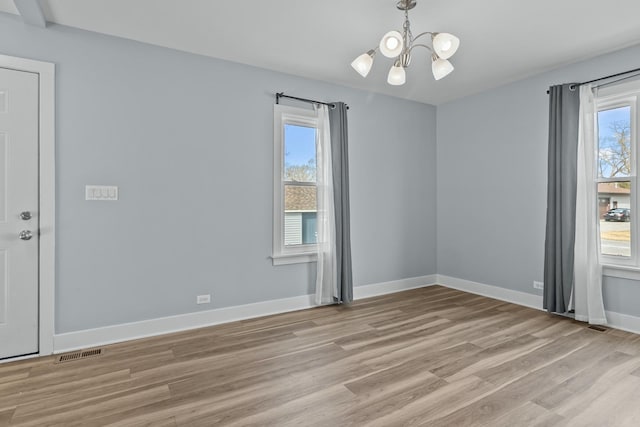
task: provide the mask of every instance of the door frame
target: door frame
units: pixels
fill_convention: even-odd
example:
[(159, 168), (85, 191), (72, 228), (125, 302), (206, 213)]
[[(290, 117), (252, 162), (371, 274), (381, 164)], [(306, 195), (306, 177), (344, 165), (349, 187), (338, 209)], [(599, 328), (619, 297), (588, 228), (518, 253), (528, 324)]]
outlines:
[(39, 226), (39, 323), (39, 350), (37, 354), (41, 356), (53, 354), (54, 350), (53, 342), (55, 331), (54, 325), (55, 319), (55, 64), (51, 63), (15, 57), (0, 55), (0, 67), (10, 69), (38, 74), (39, 90)]

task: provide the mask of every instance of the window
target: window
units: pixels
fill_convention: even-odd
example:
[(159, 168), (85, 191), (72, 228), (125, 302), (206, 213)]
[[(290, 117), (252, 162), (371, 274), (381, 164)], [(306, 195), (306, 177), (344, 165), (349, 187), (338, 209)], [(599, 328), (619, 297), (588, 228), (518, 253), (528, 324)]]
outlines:
[(316, 257), (316, 243), (317, 239), (316, 226), (317, 205), (316, 168), (317, 148), (319, 137), (318, 116), (315, 111), (284, 106), (274, 105), (274, 206), (273, 251), (272, 256), (274, 265), (314, 261)]
[(603, 264), (608, 265), (628, 267), (640, 267), (640, 255), (638, 251), (639, 234), (638, 223), (639, 202), (637, 181), (638, 159), (638, 142), (636, 128), (640, 90), (640, 85), (637, 81), (634, 85), (622, 85), (601, 90), (597, 98), (597, 142), (598, 150), (596, 183), (597, 187), (600, 240), (600, 251)]

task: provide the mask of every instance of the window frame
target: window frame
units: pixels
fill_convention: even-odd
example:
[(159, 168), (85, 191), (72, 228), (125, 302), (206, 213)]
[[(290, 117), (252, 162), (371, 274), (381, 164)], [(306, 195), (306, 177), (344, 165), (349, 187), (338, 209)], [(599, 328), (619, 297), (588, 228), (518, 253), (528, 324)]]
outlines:
[[(630, 257), (600, 254), (600, 262), (603, 267), (603, 275), (613, 277), (640, 280), (640, 228), (638, 222), (640, 218), (640, 191), (637, 176), (640, 166), (638, 130), (640, 108), (640, 81), (613, 87), (604, 88), (599, 90), (596, 96), (596, 131), (595, 129), (597, 152), (599, 148), (599, 131), (598, 114), (602, 111), (625, 107), (630, 107), (630, 133), (631, 157), (631, 172), (628, 177), (600, 178), (597, 174), (594, 178), (596, 189), (599, 183), (614, 182), (629, 182), (631, 186), (630, 199), (631, 214), (630, 223)], [(600, 222), (598, 222), (598, 234), (600, 231)], [(596, 203), (599, 196), (596, 190)], [(595, 161), (599, 159), (598, 154)]]
[[(274, 265), (279, 265), (314, 262), (317, 260), (317, 244), (306, 244), (291, 246), (286, 246), (284, 240), (284, 222), (285, 218), (284, 201), (284, 135), (284, 129), (285, 125), (312, 127), (316, 129), (316, 151), (320, 140), (322, 141), (319, 116), (317, 111), (275, 104), (274, 109), (274, 145), (273, 190), (273, 244), (271, 257)], [(301, 185), (317, 185), (304, 183)]]

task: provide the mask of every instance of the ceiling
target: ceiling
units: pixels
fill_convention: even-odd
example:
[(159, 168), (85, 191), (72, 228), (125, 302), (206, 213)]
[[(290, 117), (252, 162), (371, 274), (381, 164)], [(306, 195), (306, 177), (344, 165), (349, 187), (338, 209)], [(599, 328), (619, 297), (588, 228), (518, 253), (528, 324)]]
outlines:
[[(451, 61), (456, 68), (452, 74), (437, 82), (432, 77), (427, 51), (415, 50), (412, 63), (407, 70), (407, 83), (403, 86), (389, 86), (385, 80), (392, 61), (379, 54), (367, 79), (360, 77), (349, 65), (355, 57), (378, 44), (380, 37), (391, 29), (402, 30), (403, 13), (395, 8), (396, 0), (253, 0), (231, 1), (191, 0), (40, 0), (47, 20), (51, 22), (278, 71), (436, 105), (563, 65), (640, 43), (640, 0), (617, 0), (614, 7), (606, 7), (608, 3), (600, 0), (417, 0), (417, 7), (409, 12), (413, 35), (426, 31), (450, 32), (461, 38), (461, 46)], [(18, 14), (12, 0), (0, 0), (0, 11)]]

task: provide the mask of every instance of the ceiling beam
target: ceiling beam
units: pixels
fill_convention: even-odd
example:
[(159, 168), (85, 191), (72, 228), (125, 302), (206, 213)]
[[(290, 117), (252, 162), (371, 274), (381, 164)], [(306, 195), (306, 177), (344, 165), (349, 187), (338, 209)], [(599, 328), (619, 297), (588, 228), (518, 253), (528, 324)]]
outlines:
[(44, 14), (39, 0), (13, 0), (15, 5), (21, 16), (25, 24), (36, 26), (42, 28), (46, 28), (47, 22)]

